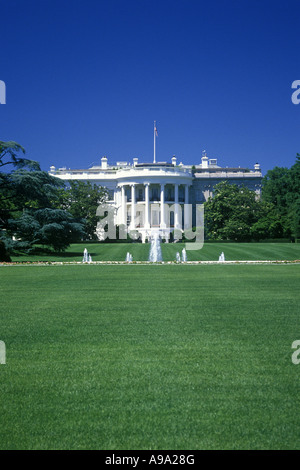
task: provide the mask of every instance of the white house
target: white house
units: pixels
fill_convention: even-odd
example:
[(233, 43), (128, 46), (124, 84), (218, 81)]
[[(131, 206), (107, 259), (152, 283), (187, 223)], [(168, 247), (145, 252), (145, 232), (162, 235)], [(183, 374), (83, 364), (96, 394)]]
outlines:
[(217, 159), (208, 158), (204, 150), (200, 163), (194, 166), (177, 163), (176, 156), (172, 157), (171, 162), (139, 163), (138, 158), (134, 158), (132, 164), (125, 162), (118, 162), (114, 165), (109, 165), (107, 157), (102, 157), (100, 165), (85, 169), (50, 168), (50, 174), (64, 180), (69, 181), (73, 180), (86, 181), (106, 187), (109, 192), (109, 203), (114, 209), (114, 221), (116, 225), (123, 225), (132, 230), (138, 229), (143, 241), (156, 231), (164, 239), (168, 240), (171, 232), (175, 229), (183, 230), (192, 227), (195, 223), (196, 205), (205, 202), (213, 193), (214, 186), (221, 181), (226, 181), (247, 187), (260, 196), (262, 175), (259, 164), (254, 164), (254, 169), (221, 167), (217, 165)]

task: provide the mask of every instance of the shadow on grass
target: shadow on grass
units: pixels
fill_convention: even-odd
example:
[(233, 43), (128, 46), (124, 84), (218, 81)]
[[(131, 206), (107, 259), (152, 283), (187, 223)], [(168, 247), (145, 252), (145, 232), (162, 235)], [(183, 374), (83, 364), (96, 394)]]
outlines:
[[(57, 258), (66, 258), (83, 257), (83, 253), (79, 252), (52, 252), (47, 254), (51, 254), (52, 257)], [(90, 252), (91, 256), (95, 256), (93, 255), (95, 254), (91, 253)]]
[[(55, 252), (49, 249), (44, 249), (40, 248), (38, 249), (34, 249), (27, 253), (22, 252), (14, 253), (14, 257), (18, 258), (19, 257), (33, 257), (40, 256), (44, 258), (50, 257), (53, 258), (59, 258), (59, 259), (63, 258), (67, 259), (72, 258), (79, 258), (83, 256), (83, 252), (80, 251), (76, 252), (75, 251), (69, 252), (68, 251), (64, 252)], [(90, 252), (91, 256), (96, 256), (96, 253), (91, 253)]]

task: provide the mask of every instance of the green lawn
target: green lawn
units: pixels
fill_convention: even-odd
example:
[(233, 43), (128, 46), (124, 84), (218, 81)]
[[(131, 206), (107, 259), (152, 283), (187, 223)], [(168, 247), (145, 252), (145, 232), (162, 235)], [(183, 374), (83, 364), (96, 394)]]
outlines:
[[(223, 250), (226, 260), (300, 260), (300, 244), (288, 243), (204, 243), (202, 250), (188, 250), (187, 253), (189, 261), (216, 261)], [(129, 252), (133, 255), (133, 261), (148, 261), (150, 244), (133, 243), (115, 244), (94, 243), (85, 245), (81, 244), (73, 244), (65, 253), (57, 254), (21, 256), (13, 256), (12, 261), (37, 261), (41, 260), (56, 261), (82, 261), (84, 248), (86, 247), (91, 255), (93, 261), (125, 261), (126, 253)], [(176, 257), (176, 251), (181, 252), (186, 245), (183, 243), (173, 244), (175, 243), (168, 244), (162, 243), (162, 247), (163, 261), (175, 261)], [(192, 246), (192, 243), (187, 246)]]
[(7, 363), (0, 366), (0, 449), (168, 449), (300, 449), (299, 412), (300, 365), (291, 363), (292, 342), (300, 338), (299, 307), (299, 291), (300, 269), (298, 265), (152, 265), (148, 266), (130, 265), (73, 265), (67, 266), (24, 266), (0, 267), (1, 298), (0, 317), (0, 339), (6, 343)]

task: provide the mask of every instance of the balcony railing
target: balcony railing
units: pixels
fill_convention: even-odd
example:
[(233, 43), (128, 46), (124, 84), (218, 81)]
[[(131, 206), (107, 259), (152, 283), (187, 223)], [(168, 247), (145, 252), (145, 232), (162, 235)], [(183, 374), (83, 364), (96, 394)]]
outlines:
[[(175, 203), (175, 199), (173, 198), (165, 198), (164, 203), (167, 204), (173, 204)], [(150, 196), (149, 201), (149, 203), (160, 202), (160, 198), (159, 197), (155, 197), (151, 198)], [(145, 198), (136, 198), (135, 200), (136, 204), (138, 202), (144, 202), (145, 204)], [(185, 199), (183, 198), (178, 198), (178, 202), (179, 204), (183, 204), (185, 203)], [(126, 200), (127, 203), (131, 203), (132, 202), (132, 198), (131, 197), (127, 197)]]
[(126, 167), (118, 169), (119, 173), (124, 172), (130, 172), (132, 171), (140, 173), (154, 172), (163, 173), (170, 173), (174, 174), (178, 173), (187, 175), (192, 176), (192, 174), (191, 169), (181, 167), (177, 166), (173, 167), (157, 166), (148, 166), (144, 167)]

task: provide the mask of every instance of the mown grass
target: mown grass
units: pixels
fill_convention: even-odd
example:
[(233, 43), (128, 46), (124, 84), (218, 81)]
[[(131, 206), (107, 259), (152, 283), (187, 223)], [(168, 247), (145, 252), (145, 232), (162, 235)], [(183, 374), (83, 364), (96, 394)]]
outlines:
[(299, 265), (263, 266), (220, 265), (208, 266), (163, 265), (137, 266), (77, 265), (73, 266), (16, 266), (0, 268), (1, 293), (0, 336), (7, 348), (7, 364), (0, 366), (1, 399), (0, 404), (0, 449), (292, 449), (299, 449), (299, 404), (300, 367), (291, 363), (292, 342), (300, 338), (299, 315)]
[[(202, 250), (187, 250), (188, 260), (193, 261), (216, 261), (223, 250), (226, 260), (293, 260), (300, 259), (300, 244), (288, 243), (204, 243)], [(12, 261), (37, 261), (41, 260), (54, 261), (82, 261), (84, 248), (87, 248), (92, 257), (92, 261), (124, 261), (128, 252), (132, 253), (134, 261), (148, 261), (150, 244), (132, 243), (120, 243), (112, 244), (94, 243), (92, 244), (73, 244), (65, 253), (50, 253), (42, 255), (25, 255), (12, 257)], [(177, 251), (181, 253), (183, 248), (193, 246), (193, 244), (175, 243), (170, 244), (162, 243), (162, 252), (164, 261), (175, 261)]]

